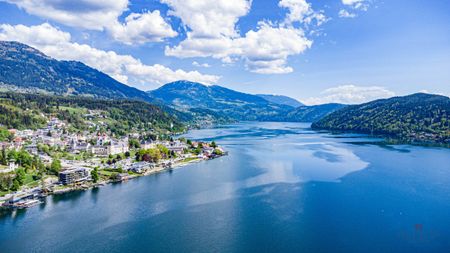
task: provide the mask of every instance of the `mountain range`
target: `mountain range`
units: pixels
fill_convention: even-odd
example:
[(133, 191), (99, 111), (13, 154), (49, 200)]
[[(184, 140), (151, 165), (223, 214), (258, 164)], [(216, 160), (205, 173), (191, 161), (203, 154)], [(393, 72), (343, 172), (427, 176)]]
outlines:
[(165, 85), (155, 90), (147, 92), (152, 98), (181, 111), (190, 110), (194, 108), (208, 110), (218, 113), (232, 119), (248, 121), (280, 121), (307, 122), (316, 120), (344, 106), (339, 104), (332, 104), (320, 106), (308, 106), (302, 105), (294, 107), (287, 104), (293, 104), (295, 100), (291, 98), (283, 96), (265, 95), (255, 95), (239, 92), (216, 85), (208, 86), (198, 83), (187, 81), (176, 81)]
[(155, 90), (146, 93), (140, 90), (126, 85), (97, 70), (77, 61), (58, 61), (29, 46), (16, 42), (0, 41), (0, 85), (3, 89), (23, 92), (44, 93), (68, 96), (83, 96), (106, 99), (128, 99), (139, 100), (157, 104), (165, 110), (181, 119), (221, 123), (237, 120), (287, 121), (307, 121), (318, 118), (304, 117), (302, 113), (294, 113), (299, 106), (310, 115), (324, 116), (335, 109), (330, 107), (306, 107), (296, 100), (285, 96), (269, 95), (255, 95), (239, 92), (216, 85), (208, 86), (198, 83), (183, 81), (179, 81), (167, 84)]
[(208, 86), (198, 83), (186, 81), (177, 81), (165, 85), (155, 90), (148, 92), (149, 95), (155, 99), (160, 100), (165, 104), (171, 105), (175, 108), (181, 110), (189, 110), (193, 108), (199, 108), (213, 111), (237, 120), (277, 120), (281, 119), (282, 113), (286, 114), (294, 108), (288, 106), (270, 102), (265, 99), (258, 96), (239, 92), (216, 85)]
[[(160, 124), (166, 119), (173, 122), (182, 122), (188, 126), (213, 123), (225, 123), (235, 121), (274, 121), (313, 122), (313, 129), (321, 129), (380, 134), (403, 138), (449, 142), (450, 130), (450, 103), (448, 97), (428, 94), (415, 94), (408, 96), (377, 100), (359, 105), (328, 104), (307, 106), (294, 99), (284, 96), (259, 94), (255, 95), (240, 92), (216, 85), (209, 86), (182, 80), (166, 84), (154, 90), (145, 92), (117, 81), (106, 74), (79, 62), (73, 61), (60, 61), (52, 58), (33, 48), (21, 43), (0, 41), (0, 91), (54, 95), (61, 97), (87, 97), (94, 100), (76, 101), (84, 106), (101, 103), (114, 105), (114, 100), (125, 100), (120, 106), (121, 114), (130, 109), (130, 105), (140, 107), (140, 117), (144, 114)], [(27, 122), (30, 117), (24, 108), (15, 108), (15, 101), (3, 106), (5, 117), (0, 117), (0, 124), (7, 126), (17, 124), (9, 120), (13, 115), (19, 124)], [(39, 101), (50, 101), (45, 97), (39, 97)], [(39, 119), (34, 114), (35, 123), (39, 124)], [(151, 113), (155, 113), (155, 117), (150, 117)], [(140, 104), (133, 104), (137, 99)], [(160, 128), (168, 128), (165, 124)], [(143, 118), (139, 122), (146, 122)]]

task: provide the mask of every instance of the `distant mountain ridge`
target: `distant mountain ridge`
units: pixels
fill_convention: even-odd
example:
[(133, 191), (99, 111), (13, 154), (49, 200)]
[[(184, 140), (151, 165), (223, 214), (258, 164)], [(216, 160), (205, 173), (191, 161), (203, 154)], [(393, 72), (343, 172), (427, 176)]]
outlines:
[(256, 95), (272, 103), (290, 106), (296, 108), (302, 106), (304, 106), (304, 104), (300, 102), (293, 98), (287, 96), (281, 95), (276, 95), (262, 94), (258, 94)]
[(297, 121), (300, 119), (305, 122), (314, 122), (320, 119), (333, 112), (345, 107), (347, 105), (335, 103), (330, 103), (328, 104), (317, 105), (307, 106), (301, 106), (296, 108), (292, 111), (287, 114), (287, 120), (292, 121)]
[(312, 124), (313, 129), (319, 129), (347, 131), (387, 135), (399, 138), (407, 138), (419, 140), (443, 142), (450, 143), (450, 98), (445, 96), (419, 93), (411, 95), (378, 100), (358, 105), (351, 105), (336, 111), (328, 115)]
[(195, 108), (207, 109), (237, 120), (277, 120), (282, 118), (283, 114), (287, 114), (293, 108), (289, 106), (272, 103), (258, 96), (235, 91), (230, 89), (215, 85), (208, 86), (198, 83), (187, 81), (176, 81), (162, 86), (155, 90), (147, 92), (152, 98), (163, 101), (165, 103), (171, 105), (180, 110), (187, 110)]
[(319, 119), (327, 114), (344, 106), (345, 105), (334, 104), (322, 106), (308, 106), (302, 105), (297, 108), (286, 104), (285, 101), (297, 100), (283, 96), (275, 97), (276, 102), (271, 102), (275, 99), (272, 95), (254, 95), (236, 91), (216, 85), (208, 86), (198, 83), (187, 81), (176, 81), (162, 86), (156, 90), (148, 91), (148, 93), (152, 98), (172, 107), (179, 110), (186, 110), (199, 109), (208, 110), (232, 119), (250, 121), (281, 121), (308, 122)]
[(59, 61), (50, 57), (35, 49), (19, 42), (4, 41), (0, 41), (0, 83), (4, 86), (13, 86), (19, 89), (45, 92), (57, 95), (79, 95), (103, 98), (116, 98), (137, 99), (147, 101), (151, 100), (145, 92), (126, 85), (117, 81), (106, 74), (77, 61)]

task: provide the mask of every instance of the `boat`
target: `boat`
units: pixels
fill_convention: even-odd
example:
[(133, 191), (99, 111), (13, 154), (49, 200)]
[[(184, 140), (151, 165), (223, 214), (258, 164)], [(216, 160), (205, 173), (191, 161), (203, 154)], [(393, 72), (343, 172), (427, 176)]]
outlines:
[(23, 202), (16, 203), (16, 208), (20, 209), (29, 208), (31, 207), (39, 204), (43, 202), (37, 199), (30, 199), (32, 200), (27, 200)]

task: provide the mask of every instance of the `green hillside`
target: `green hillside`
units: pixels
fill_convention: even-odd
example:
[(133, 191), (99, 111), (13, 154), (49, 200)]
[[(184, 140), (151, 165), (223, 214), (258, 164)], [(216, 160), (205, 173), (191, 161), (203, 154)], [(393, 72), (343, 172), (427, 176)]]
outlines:
[(107, 100), (72, 96), (68, 97), (64, 97), (45, 95), (27, 94), (9, 93), (0, 93), (0, 124), (7, 128), (11, 128), (24, 129), (28, 128), (35, 129), (44, 126), (49, 117), (56, 117), (62, 120), (69, 122), (73, 130), (89, 130), (89, 121), (104, 126), (105, 130), (110, 130), (117, 134), (124, 134), (131, 130), (148, 130), (152, 129), (159, 132), (164, 131), (180, 131), (185, 128), (178, 120), (158, 107), (145, 102), (130, 100)]
[(321, 129), (347, 131), (387, 135), (399, 138), (409, 138), (414, 140), (433, 141), (446, 143), (450, 143), (450, 98), (444, 96), (418, 93), (407, 96), (378, 100), (359, 105), (348, 106), (332, 113), (320, 120), (312, 124), (313, 129)]

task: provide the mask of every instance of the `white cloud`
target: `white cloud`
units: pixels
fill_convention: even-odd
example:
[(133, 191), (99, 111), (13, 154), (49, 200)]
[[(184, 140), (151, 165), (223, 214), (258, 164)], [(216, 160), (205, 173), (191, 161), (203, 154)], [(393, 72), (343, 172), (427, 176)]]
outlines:
[(30, 14), (55, 21), (68, 26), (84, 28), (90, 30), (106, 31), (112, 35), (112, 37), (119, 41), (127, 44), (138, 43), (143, 43), (153, 41), (161, 41), (165, 38), (175, 37), (177, 34), (163, 18), (159, 11), (147, 12), (141, 14), (137, 13), (131, 13), (125, 19), (125, 23), (118, 22), (118, 18), (128, 9), (129, 0), (104, 0), (100, 1), (94, 0), (82, 0), (78, 1), (72, 0), (67, 1), (59, 0), (2, 0), (9, 3), (14, 4), (23, 9)]
[(252, 72), (263, 74), (276, 74), (289, 73), (293, 71), (292, 67), (287, 66), (287, 60), (288, 56), (301, 53), (311, 46), (312, 42), (305, 37), (303, 30), (290, 27), (276, 27), (264, 22), (260, 22), (256, 30), (250, 30), (243, 37), (237, 38), (229, 38), (222, 36), (218, 38), (208, 38), (192, 39), (188, 38), (177, 46), (172, 48), (166, 47), (166, 55), (175, 56), (180, 58), (197, 57), (212, 57), (220, 59), (225, 63), (230, 63), (234, 62), (233, 58), (238, 57), (244, 61), (247, 69)]
[(96, 30), (102, 30), (107, 27), (112, 23), (116, 21), (118, 16), (127, 9), (128, 4), (128, 0), (104, 0), (100, 1), (92, 0), (82, 0), (78, 1), (74, 0), (65, 1), (61, 0), (3, 0), (7, 2), (14, 4), (23, 9), (30, 14), (53, 20), (66, 25)]
[(303, 53), (313, 42), (306, 37), (304, 31), (300, 28), (294, 28), (293, 22), (311, 23), (314, 18), (319, 24), (325, 21), (323, 14), (314, 12), (309, 4), (302, 0), (282, 0), (279, 6), (289, 8), (290, 12), (283, 23), (274, 23), (263, 21), (259, 22), (256, 29), (248, 31), (241, 37), (236, 24), (240, 17), (248, 14), (252, 2), (248, 0), (220, 0), (212, 2), (202, 2), (191, 0), (161, 0), (172, 8), (169, 13), (180, 18), (187, 27), (187, 35), (185, 40), (172, 47), (166, 46), (165, 55), (181, 58), (202, 57), (211, 57), (222, 60), (224, 64), (231, 64), (241, 59), (249, 71), (264, 74), (277, 74), (293, 72), (293, 68), (287, 65), (288, 56)]
[(365, 0), (342, 0), (342, 3), (345, 5), (352, 5), (363, 2)]
[(220, 59), (226, 57), (232, 53), (233, 47), (233, 39), (224, 36), (214, 37), (195, 38), (189, 32), (186, 39), (176, 46), (172, 47), (166, 46), (165, 51), (166, 56), (174, 56), (180, 58), (205, 57), (212, 57)]
[(342, 0), (342, 3), (347, 6), (353, 9), (361, 10), (366, 12), (369, 6), (368, 0)]
[(292, 27), (274, 27), (267, 23), (260, 22), (258, 29), (255, 31), (252, 30), (246, 33), (245, 37), (235, 40), (236, 50), (245, 60), (248, 69), (253, 72), (264, 74), (274, 74), (289, 73), (293, 71), (292, 67), (287, 66), (287, 59), (289, 55), (299, 54), (303, 52), (312, 45), (312, 41), (308, 40), (301, 29), (296, 29)]
[(219, 78), (218, 76), (202, 74), (196, 71), (173, 70), (160, 64), (150, 65), (143, 64), (140, 60), (128, 55), (121, 55), (111, 51), (99, 50), (88, 45), (71, 42), (71, 37), (69, 33), (62, 31), (46, 23), (40, 25), (34, 26), (14, 25), (4, 24), (0, 25), (0, 40), (12, 40), (24, 43), (34, 47), (42, 51), (46, 54), (57, 59), (64, 60), (73, 60), (80, 61), (86, 64), (110, 75), (114, 78), (120, 81), (137, 87), (143, 89), (148, 89), (153, 85), (160, 85), (165, 83), (182, 79), (200, 82), (207, 84), (217, 82)]
[(133, 13), (126, 17), (124, 24), (116, 23), (114, 26), (110, 27), (112, 36), (117, 40), (122, 42), (126, 44), (132, 44), (136, 43), (141, 44), (151, 41), (155, 41), (159, 42), (166, 38), (174, 37), (178, 35), (178, 33), (172, 30), (171, 26), (162, 18), (159, 11), (157, 10), (152, 12), (148, 12), (140, 14), (136, 13)]
[(327, 21), (327, 19), (322, 12), (317, 12), (312, 9), (311, 4), (304, 0), (281, 0), (278, 5), (281, 7), (288, 8), (290, 12), (287, 14), (285, 22), (289, 24), (296, 22), (304, 23), (309, 24), (314, 20), (316, 20), (318, 26)]
[(355, 18), (357, 15), (355, 13), (351, 13), (348, 11), (344, 9), (341, 9), (338, 14), (340, 16), (338, 17), (345, 18)]
[(192, 65), (197, 67), (201, 67), (208, 68), (212, 66), (207, 63), (199, 63), (196, 61), (195, 61), (191, 63), (193, 64)]
[(236, 24), (240, 17), (245, 16), (250, 10), (251, 4), (251, 0), (228, 0), (206, 1), (184, 0), (161, 0), (161, 2), (166, 3), (171, 9), (168, 14), (179, 17), (185, 26), (189, 29), (186, 33), (186, 39), (179, 44), (173, 47), (166, 47), (165, 53), (169, 56), (174, 56), (179, 58), (202, 57), (212, 57), (220, 59), (229, 57), (229, 55), (234, 54), (234, 39), (240, 37), (237, 29)]
[(311, 105), (329, 103), (358, 104), (371, 101), (376, 99), (392, 97), (395, 93), (383, 87), (375, 86), (365, 86), (345, 85), (340, 86), (327, 89), (320, 93), (323, 95), (319, 97), (312, 97), (302, 101), (306, 104)]
[(149, 42), (162, 42), (164, 39), (176, 37), (178, 33), (172, 29), (171, 25), (163, 18), (158, 10), (152, 12), (138, 13), (132, 13), (125, 18), (125, 23), (115, 22), (114, 25), (107, 27), (107, 29), (114, 39), (125, 44), (131, 45), (132, 44), (143, 44)]
[(238, 36), (235, 25), (239, 18), (248, 14), (251, 6), (251, 0), (219, 0), (209, 1), (187, 0), (161, 0), (161, 2), (165, 3), (171, 7), (169, 14), (179, 17), (183, 22), (187, 26), (192, 30), (189, 33), (191, 37), (199, 38), (202, 37), (219, 37), (221, 36), (234, 37)]

